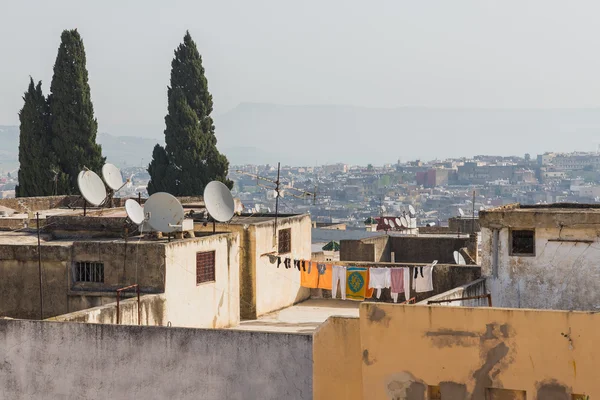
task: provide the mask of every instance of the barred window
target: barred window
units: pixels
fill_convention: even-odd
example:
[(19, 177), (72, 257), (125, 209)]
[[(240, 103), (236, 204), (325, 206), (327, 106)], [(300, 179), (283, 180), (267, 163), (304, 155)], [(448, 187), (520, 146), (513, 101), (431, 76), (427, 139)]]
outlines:
[(210, 251), (208, 252), (198, 252), (196, 256), (196, 281), (197, 285), (206, 282), (215, 282), (215, 251)]
[(279, 230), (278, 235), (278, 253), (281, 254), (286, 254), (291, 252), (291, 228), (287, 228), (289, 229), (283, 229)]
[(511, 230), (511, 255), (518, 256), (526, 255), (527, 256), (535, 255), (535, 230)]
[(95, 262), (81, 261), (79, 262), (75, 262), (74, 267), (74, 282), (85, 282), (104, 283), (104, 262)]

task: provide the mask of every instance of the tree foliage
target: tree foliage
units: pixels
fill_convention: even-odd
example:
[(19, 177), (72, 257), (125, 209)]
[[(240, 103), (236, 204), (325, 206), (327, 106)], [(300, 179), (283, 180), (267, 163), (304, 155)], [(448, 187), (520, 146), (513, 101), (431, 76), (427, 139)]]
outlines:
[(101, 146), (96, 143), (97, 123), (94, 114), (86, 66), (86, 57), (83, 42), (77, 30), (64, 30), (61, 36), (61, 42), (54, 67), (54, 72), (51, 84), (51, 93), (48, 99), (50, 115), (51, 146), (57, 156), (57, 162), (60, 173), (58, 188), (58, 194), (69, 194), (78, 193), (76, 178), (79, 172), (84, 166), (98, 173), (105, 161), (101, 153)]
[(55, 157), (50, 148), (50, 139), (48, 125), (49, 110), (46, 99), (43, 94), (40, 81), (36, 85), (31, 77), (28, 89), (23, 96), (24, 104), (19, 113), (20, 126), (19, 149), (19, 158), (20, 168), (18, 174), (18, 185), (15, 190), (17, 197), (44, 196), (53, 195), (54, 181)]
[(219, 180), (232, 188), (232, 183), (227, 177), (229, 164), (227, 158), (218, 151), (213, 121), (210, 116), (213, 106), (212, 97), (209, 92), (201, 57), (193, 40), (187, 31), (183, 42), (175, 51), (171, 66), (170, 86), (168, 88), (168, 113), (165, 118), (165, 148), (157, 144), (153, 153), (153, 159), (148, 168), (151, 179), (147, 188), (150, 194), (160, 191), (165, 191), (175, 195), (202, 195), (205, 185), (214, 180)]

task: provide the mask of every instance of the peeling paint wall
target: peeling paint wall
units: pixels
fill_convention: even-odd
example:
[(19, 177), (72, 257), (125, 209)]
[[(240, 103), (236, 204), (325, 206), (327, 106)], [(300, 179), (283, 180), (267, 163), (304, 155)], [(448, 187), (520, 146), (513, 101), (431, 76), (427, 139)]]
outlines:
[(148, 327), (13, 320), (0, 320), (0, 395), (0, 399), (21, 400), (54, 399), (205, 399), (210, 400), (277, 399), (312, 399), (312, 335), (272, 333), (229, 330), (209, 330), (159, 327)]
[[(521, 211), (489, 212), (482, 217), (482, 273), (489, 277), (488, 286), (491, 291), (495, 305), (502, 307), (574, 310), (600, 310), (600, 240), (600, 224), (593, 220), (585, 221), (585, 212), (580, 211), (565, 213), (537, 212), (525, 212)], [(535, 256), (510, 256), (510, 229), (535, 229)], [(494, 229), (498, 232), (498, 247), (494, 242)], [(495, 251), (497, 255), (497, 267), (495, 267)]]
[[(360, 351), (364, 353), (362, 368), (363, 398), (386, 399), (427, 399), (425, 393), (428, 386), (440, 386), (442, 398), (479, 400), (486, 398), (486, 393), (491, 388), (526, 392), (527, 399), (539, 400), (558, 399), (570, 399), (572, 393), (589, 395), (592, 399), (600, 396), (600, 383), (598, 379), (597, 364), (600, 352), (596, 343), (597, 332), (600, 328), (600, 314), (573, 312), (427, 306), (408, 306), (373, 303), (363, 303), (360, 308)], [(319, 394), (320, 398), (335, 398), (334, 393)], [(315, 347), (320, 346), (318, 334), (315, 338)], [(320, 366), (315, 365), (315, 371), (322, 371)]]
[[(238, 324), (240, 319), (239, 302), (239, 235), (232, 233), (224, 233), (204, 237), (175, 241), (166, 245), (166, 278), (165, 297), (166, 301), (165, 320), (178, 327), (213, 328), (227, 327)], [(197, 252), (215, 251), (215, 281), (196, 284), (196, 258)]]

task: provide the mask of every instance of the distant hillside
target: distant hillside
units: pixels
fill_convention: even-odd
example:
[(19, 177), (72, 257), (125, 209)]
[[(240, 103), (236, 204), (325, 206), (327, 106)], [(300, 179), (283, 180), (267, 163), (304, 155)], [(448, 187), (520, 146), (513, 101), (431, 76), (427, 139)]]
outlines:
[[(152, 155), (153, 148), (157, 142), (155, 139), (136, 137), (123, 137), (115, 136), (105, 133), (98, 134), (98, 141), (102, 146), (102, 152), (109, 162), (114, 163), (122, 167), (144, 165), (149, 163)], [(18, 168), (18, 154), (19, 128), (16, 126), (0, 126), (0, 170), (10, 170)]]
[[(268, 162), (273, 162), (273, 156), (283, 163), (302, 165), (342, 162), (366, 165), (367, 163), (380, 164), (402, 160), (446, 158), (484, 154), (507, 155), (522, 155), (527, 152), (533, 155), (547, 151), (595, 150), (600, 140), (600, 109), (533, 109), (529, 110), (493, 109), (371, 108), (347, 106), (292, 106), (245, 103), (216, 118), (216, 129), (220, 147), (225, 149), (235, 146), (261, 149), (270, 155)], [(247, 157), (254, 156), (249, 151)]]

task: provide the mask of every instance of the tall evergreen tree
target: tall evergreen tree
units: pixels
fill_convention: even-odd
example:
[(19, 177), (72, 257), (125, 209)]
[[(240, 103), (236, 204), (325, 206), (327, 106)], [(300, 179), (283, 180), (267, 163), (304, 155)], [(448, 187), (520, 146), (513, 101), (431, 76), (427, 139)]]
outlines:
[(52, 133), (52, 148), (57, 156), (58, 166), (62, 172), (59, 182), (58, 189), (58, 194), (72, 194), (78, 192), (76, 180), (79, 172), (84, 166), (98, 173), (105, 161), (101, 153), (101, 146), (96, 143), (97, 127), (97, 121), (94, 116), (86, 65), (86, 58), (83, 42), (76, 29), (63, 31), (54, 68), (54, 73), (51, 84), (51, 93), (48, 100), (50, 113), (50, 129)]
[(16, 197), (27, 197), (52, 195), (54, 186), (54, 156), (50, 148), (50, 140), (48, 128), (48, 118), (49, 114), (47, 102), (42, 92), (41, 81), (36, 85), (31, 77), (28, 89), (23, 96), (24, 104), (19, 113), (20, 127), (19, 150), (19, 158), (20, 168), (18, 174), (18, 185), (16, 189)]
[(168, 88), (168, 113), (165, 118), (165, 140), (166, 146), (163, 150), (159, 144), (154, 150), (153, 159), (148, 169), (151, 177), (148, 187), (150, 195), (160, 189), (175, 195), (202, 195), (205, 185), (214, 180), (219, 180), (231, 188), (233, 184), (227, 177), (229, 164), (227, 158), (219, 152), (216, 146), (217, 141), (213, 121), (210, 116), (213, 106), (212, 97), (209, 92), (201, 57), (193, 40), (187, 31), (183, 43), (175, 50), (172, 65), (170, 84)]

